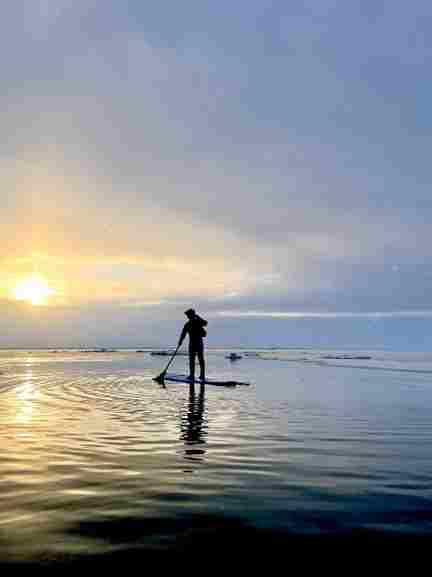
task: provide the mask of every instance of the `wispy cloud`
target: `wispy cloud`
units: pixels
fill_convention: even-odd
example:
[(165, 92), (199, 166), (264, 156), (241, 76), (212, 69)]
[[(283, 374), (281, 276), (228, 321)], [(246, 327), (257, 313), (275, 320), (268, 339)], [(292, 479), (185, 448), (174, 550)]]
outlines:
[(347, 312), (343, 311), (329, 312), (319, 312), (315, 311), (311, 312), (303, 311), (287, 311), (283, 312), (279, 311), (221, 311), (214, 313), (217, 316), (231, 318), (271, 318), (290, 319), (313, 318), (319, 319), (346, 318), (368, 318), (372, 319), (387, 318), (428, 318), (432, 317), (432, 310), (413, 310), (409, 311), (393, 311), (371, 312)]

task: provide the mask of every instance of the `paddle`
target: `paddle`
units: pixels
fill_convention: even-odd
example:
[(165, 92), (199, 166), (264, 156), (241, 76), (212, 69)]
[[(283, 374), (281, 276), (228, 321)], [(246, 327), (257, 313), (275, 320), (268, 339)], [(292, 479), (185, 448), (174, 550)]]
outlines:
[(181, 344), (178, 344), (176, 349), (170, 359), (166, 367), (157, 377), (153, 378), (153, 382), (154, 381), (160, 384), (164, 384), (164, 378), (167, 371), (171, 363), (175, 357), (179, 349), (180, 345)]

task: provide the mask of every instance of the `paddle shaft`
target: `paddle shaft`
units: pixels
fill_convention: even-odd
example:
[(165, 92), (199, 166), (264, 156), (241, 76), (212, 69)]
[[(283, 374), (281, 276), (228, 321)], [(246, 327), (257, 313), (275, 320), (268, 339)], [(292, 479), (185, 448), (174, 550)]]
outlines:
[(169, 367), (176, 355), (180, 347), (180, 344), (178, 344), (176, 349), (170, 359), (166, 367), (162, 372), (161, 375), (164, 375), (167, 371)]

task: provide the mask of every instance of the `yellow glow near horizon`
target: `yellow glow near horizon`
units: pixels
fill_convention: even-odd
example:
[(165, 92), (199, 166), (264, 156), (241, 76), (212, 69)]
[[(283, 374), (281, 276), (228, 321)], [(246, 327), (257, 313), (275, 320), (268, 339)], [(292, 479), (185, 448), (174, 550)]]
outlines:
[(34, 305), (41, 305), (51, 296), (56, 293), (40, 275), (34, 275), (19, 282), (13, 290), (13, 296), (15, 300), (24, 301)]

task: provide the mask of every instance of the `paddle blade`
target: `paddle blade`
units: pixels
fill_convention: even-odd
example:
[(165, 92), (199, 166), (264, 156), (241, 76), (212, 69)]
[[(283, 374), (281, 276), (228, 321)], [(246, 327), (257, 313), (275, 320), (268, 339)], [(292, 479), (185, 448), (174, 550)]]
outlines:
[(161, 374), (154, 378), (153, 377), (153, 381), (158, 383), (159, 384), (163, 385), (164, 384), (164, 380), (166, 372), (167, 371), (163, 371)]

